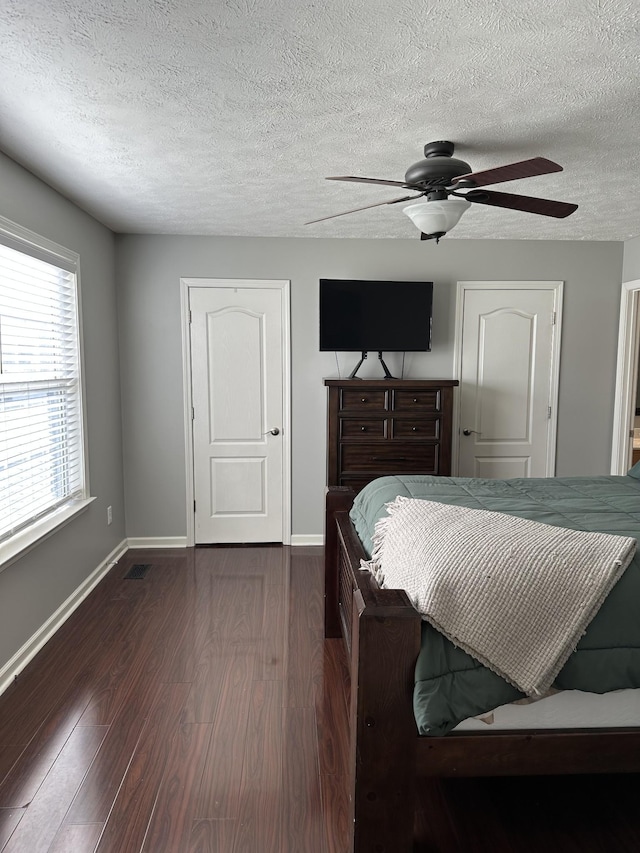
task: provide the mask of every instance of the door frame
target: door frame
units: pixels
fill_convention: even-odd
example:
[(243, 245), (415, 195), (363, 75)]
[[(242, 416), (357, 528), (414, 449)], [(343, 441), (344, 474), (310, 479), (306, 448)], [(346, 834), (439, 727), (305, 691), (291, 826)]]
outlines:
[[(461, 384), (462, 358), (463, 309), (466, 291), (477, 290), (514, 290), (518, 289), (549, 290), (554, 291), (555, 317), (555, 327), (552, 346), (552, 360), (550, 384), (550, 396), (551, 416), (549, 420), (546, 466), (546, 476), (555, 476), (557, 432), (557, 422), (559, 387), (563, 299), (564, 281), (500, 280), (502, 281), (457, 281), (453, 375)], [(454, 397), (452, 456), (452, 472), (457, 476), (459, 469), (460, 419), (460, 402), (462, 388), (460, 384)]]
[(281, 312), (283, 372), (283, 419), (281, 431), (283, 468), (282, 475), (283, 514), (282, 519), (282, 543), (289, 546), (291, 542), (291, 384), (290, 353), (291, 345), (290, 322), (290, 280), (254, 279), (206, 278), (180, 278), (182, 345), (184, 427), (186, 470), (186, 507), (187, 547), (195, 546), (195, 521), (194, 504), (195, 496), (192, 415), (193, 410), (192, 391), (191, 346), (189, 307), (189, 288), (217, 288), (278, 289), (282, 291)]
[(631, 413), (635, 408), (636, 389), (640, 343), (639, 307), (640, 303), (640, 279), (622, 283), (621, 294), (613, 423), (611, 469), (611, 475), (625, 475), (630, 466), (628, 429), (631, 422)]

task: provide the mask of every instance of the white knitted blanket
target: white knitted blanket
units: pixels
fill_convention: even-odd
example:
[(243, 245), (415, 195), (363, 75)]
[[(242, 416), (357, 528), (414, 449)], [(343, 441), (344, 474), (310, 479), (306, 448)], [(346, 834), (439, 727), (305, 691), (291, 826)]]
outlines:
[(437, 629), (458, 646), (528, 695), (538, 695), (547, 691), (605, 599), (634, 556), (636, 539), (557, 527), (499, 513), (400, 497), (386, 506), (389, 515), (376, 523), (372, 559), (363, 563), (384, 587), (405, 589), (417, 610)]

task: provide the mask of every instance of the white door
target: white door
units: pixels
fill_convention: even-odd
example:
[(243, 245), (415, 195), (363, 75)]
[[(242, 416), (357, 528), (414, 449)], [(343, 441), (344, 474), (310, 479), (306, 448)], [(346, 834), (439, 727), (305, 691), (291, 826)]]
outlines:
[(553, 476), (555, 469), (555, 440), (562, 282), (460, 282), (458, 293), (459, 331), (459, 374), (460, 384), (458, 430), (458, 472), (460, 476), (488, 478), (535, 477)]
[(282, 287), (216, 286), (189, 288), (189, 306), (191, 314), (191, 369), (193, 416), (193, 476), (195, 503), (195, 543), (283, 542), (283, 497), (284, 456), (283, 447), (285, 380), (283, 334), (283, 292)]
[(624, 475), (633, 463), (633, 451), (635, 440), (636, 407), (640, 398), (640, 392), (638, 388), (640, 337), (640, 280), (622, 283), (619, 328), (612, 452), (611, 473), (617, 475)]

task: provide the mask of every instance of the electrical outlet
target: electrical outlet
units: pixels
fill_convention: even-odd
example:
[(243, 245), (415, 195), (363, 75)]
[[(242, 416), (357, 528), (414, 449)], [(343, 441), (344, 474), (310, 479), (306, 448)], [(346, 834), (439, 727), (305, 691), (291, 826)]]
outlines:
[(112, 506), (108, 506), (107, 509), (107, 524), (110, 525), (112, 524)]

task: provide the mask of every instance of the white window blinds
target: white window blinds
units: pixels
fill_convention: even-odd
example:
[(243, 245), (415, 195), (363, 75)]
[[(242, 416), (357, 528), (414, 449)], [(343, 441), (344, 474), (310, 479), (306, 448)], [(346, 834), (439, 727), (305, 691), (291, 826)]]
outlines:
[(38, 247), (28, 254), (15, 248), (19, 240), (4, 240), (0, 233), (0, 543), (71, 500), (84, 498), (84, 451), (76, 271), (72, 262), (67, 269), (46, 260), (47, 252)]

